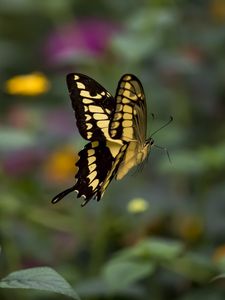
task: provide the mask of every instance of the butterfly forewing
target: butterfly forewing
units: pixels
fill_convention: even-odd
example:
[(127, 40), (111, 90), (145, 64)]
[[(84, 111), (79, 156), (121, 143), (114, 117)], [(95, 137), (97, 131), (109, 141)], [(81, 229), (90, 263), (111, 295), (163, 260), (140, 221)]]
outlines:
[(146, 136), (147, 117), (146, 106), (146, 102), (143, 88), (139, 80), (133, 75), (126, 74), (120, 79), (116, 93), (115, 100), (116, 98), (116, 106), (114, 114), (110, 122), (109, 131), (112, 138), (116, 139), (120, 139), (127, 142), (135, 140), (139, 142), (144, 143)]
[(110, 93), (94, 80), (84, 75), (76, 73), (72, 73), (67, 75), (67, 84), (70, 96), (77, 121), (77, 126), (82, 137), (86, 139), (91, 141), (96, 140), (104, 140), (110, 137), (108, 132), (110, 120), (114, 112), (115, 106), (115, 100)]

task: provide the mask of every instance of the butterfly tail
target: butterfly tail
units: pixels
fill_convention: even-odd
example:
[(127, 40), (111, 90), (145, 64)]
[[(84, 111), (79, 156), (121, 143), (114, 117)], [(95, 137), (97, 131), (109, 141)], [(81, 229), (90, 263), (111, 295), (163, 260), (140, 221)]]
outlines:
[(65, 190), (54, 197), (51, 202), (54, 204), (55, 204), (61, 200), (67, 195), (72, 192), (76, 190), (76, 185), (72, 186), (72, 187)]

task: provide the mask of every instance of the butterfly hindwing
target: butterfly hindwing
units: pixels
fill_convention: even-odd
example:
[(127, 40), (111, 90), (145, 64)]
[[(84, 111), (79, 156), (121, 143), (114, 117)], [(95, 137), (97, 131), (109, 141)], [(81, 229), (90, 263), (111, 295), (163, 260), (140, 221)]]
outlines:
[(100, 200), (104, 192), (111, 181), (115, 176), (121, 162), (123, 158), (127, 144), (122, 146), (115, 143), (110, 142), (98, 141), (94, 141), (87, 144), (83, 150), (79, 152), (80, 158), (76, 164), (78, 171), (75, 177), (77, 181), (74, 188), (78, 194), (77, 196), (85, 199), (85, 204), (92, 198), (97, 198), (95, 199)]
[(96, 140), (104, 140), (109, 138), (108, 127), (109, 129), (109, 123), (115, 108), (115, 100), (110, 93), (94, 80), (87, 76), (81, 74), (75, 73), (71, 73), (67, 75), (67, 84), (70, 96), (77, 121), (77, 126), (82, 137), (86, 139), (91, 141)]
[[(77, 181), (75, 185), (75, 191), (76, 189), (79, 197), (83, 196), (86, 202), (93, 198), (99, 190), (109, 171), (112, 167), (114, 160), (114, 158), (111, 153), (109, 148), (106, 145), (105, 141), (94, 141), (87, 144), (84, 149), (79, 152), (80, 157), (76, 165), (78, 167), (78, 171), (75, 177)], [(101, 196), (100, 194), (98, 201)]]
[(146, 102), (144, 92), (142, 85), (135, 75), (126, 74), (120, 79), (116, 93), (115, 100), (116, 98), (116, 106), (114, 114), (110, 122), (110, 126), (109, 131), (112, 138), (116, 139), (120, 139), (124, 141), (132, 141), (137, 140), (141, 142), (145, 141), (146, 133), (147, 120), (146, 111)]

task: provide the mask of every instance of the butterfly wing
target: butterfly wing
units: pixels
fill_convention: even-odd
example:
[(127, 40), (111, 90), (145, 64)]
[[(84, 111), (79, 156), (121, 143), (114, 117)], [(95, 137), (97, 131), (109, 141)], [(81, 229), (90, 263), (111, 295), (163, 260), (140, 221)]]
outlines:
[(87, 76), (81, 74), (75, 73), (71, 73), (67, 75), (67, 84), (71, 99), (77, 122), (77, 126), (82, 137), (86, 139), (91, 141), (98, 140), (104, 140), (110, 137), (108, 132), (110, 119), (111, 119), (114, 112), (116, 103), (114, 97), (105, 89), (98, 83), (94, 80)]
[(73, 191), (77, 191), (77, 197), (83, 197), (84, 201), (83, 206), (93, 198), (100, 200), (104, 192), (108, 185), (115, 175), (116, 170), (119, 166), (119, 163), (122, 158), (123, 153), (121, 150), (121, 145), (116, 144), (111, 145), (111, 142), (99, 141), (92, 141), (85, 146), (84, 149), (79, 152), (79, 159), (76, 164), (78, 168), (78, 172), (75, 176), (76, 182), (74, 186), (62, 192), (53, 198), (52, 202), (56, 203), (59, 201), (69, 193)]
[(118, 86), (115, 97), (116, 101), (116, 105), (115, 112), (110, 122), (110, 127), (109, 131), (112, 138), (115, 139), (121, 139), (123, 143), (127, 143), (127, 147), (123, 159), (120, 164), (116, 174), (116, 179), (119, 180), (123, 178), (132, 168), (141, 162), (144, 157), (143, 153), (143, 147), (145, 143), (146, 138), (147, 122), (147, 112), (146, 101), (144, 91), (141, 83), (135, 75), (126, 74), (119, 80)]
[(115, 98), (116, 100), (116, 106), (115, 111), (112, 118), (110, 122), (109, 129), (110, 136), (114, 139), (120, 139), (127, 142), (133, 141), (137, 141), (143, 144), (146, 138), (147, 114), (146, 100), (143, 88), (141, 83), (136, 76), (128, 74), (123, 75), (118, 84)]
[(75, 177), (77, 181), (75, 186), (78, 193), (78, 197), (83, 196), (85, 200), (84, 205), (93, 198), (100, 200), (107, 187), (115, 175), (124, 154), (124, 150), (122, 150), (121, 145), (115, 144), (112, 145), (111, 142), (98, 141), (94, 141), (86, 145), (84, 149), (79, 153), (80, 158), (76, 165), (79, 169)]

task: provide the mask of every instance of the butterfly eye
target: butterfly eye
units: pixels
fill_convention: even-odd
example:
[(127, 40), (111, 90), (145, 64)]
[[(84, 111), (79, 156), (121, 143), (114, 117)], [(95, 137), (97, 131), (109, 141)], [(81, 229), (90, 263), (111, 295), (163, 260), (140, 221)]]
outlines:
[(146, 140), (146, 145), (148, 145), (152, 146), (154, 144), (154, 140), (151, 138), (150, 138)]
[(154, 141), (151, 137), (149, 141), (150, 145), (153, 145), (154, 143)]

